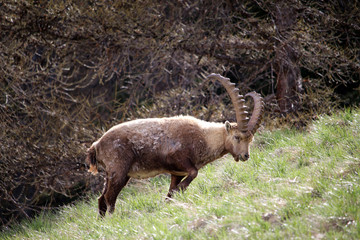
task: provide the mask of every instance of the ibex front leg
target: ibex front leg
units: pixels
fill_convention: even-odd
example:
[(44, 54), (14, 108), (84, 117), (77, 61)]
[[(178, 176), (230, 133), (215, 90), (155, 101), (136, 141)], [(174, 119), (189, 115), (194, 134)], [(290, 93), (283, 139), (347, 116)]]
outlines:
[[(193, 180), (194, 179), (197, 177), (198, 171), (192, 164), (187, 164), (186, 172), (188, 173), (188, 174), (185, 179), (181, 182), (180, 181), (185, 177), (181, 176), (173, 176), (172, 174), (172, 178), (168, 196), (170, 199), (171, 197), (174, 192), (178, 192), (179, 190), (183, 191), (187, 190), (186, 189)], [(175, 185), (176, 183), (176, 187)]]
[(174, 191), (178, 185), (185, 176), (181, 176), (171, 175), (171, 181), (168, 194), (167, 193), (167, 198), (171, 198), (174, 192)]

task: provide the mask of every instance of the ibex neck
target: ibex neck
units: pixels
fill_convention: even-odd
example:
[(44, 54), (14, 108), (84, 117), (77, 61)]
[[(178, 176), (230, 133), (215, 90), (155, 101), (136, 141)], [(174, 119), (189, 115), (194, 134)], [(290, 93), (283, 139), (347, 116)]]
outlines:
[(204, 126), (204, 128), (205, 138), (209, 148), (209, 152), (214, 159), (213, 160), (217, 159), (228, 152), (225, 149), (225, 142), (226, 130), (224, 124), (220, 123), (208, 123), (208, 124)]

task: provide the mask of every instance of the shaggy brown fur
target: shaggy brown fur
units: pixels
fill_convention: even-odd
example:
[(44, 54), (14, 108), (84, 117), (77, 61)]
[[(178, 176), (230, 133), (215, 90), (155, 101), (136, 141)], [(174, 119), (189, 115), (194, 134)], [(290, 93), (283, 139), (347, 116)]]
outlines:
[(191, 117), (181, 117), (145, 119), (136, 120), (116, 125), (106, 132), (98, 141), (94, 142), (88, 151), (87, 162), (90, 166), (89, 171), (96, 175), (98, 164), (102, 165), (106, 172), (106, 180), (104, 190), (98, 201), (100, 215), (104, 216), (108, 209), (111, 214), (114, 210), (116, 198), (121, 190), (127, 183), (130, 178), (146, 178), (155, 176), (162, 173), (171, 173), (171, 183), (167, 197), (171, 198), (174, 192), (181, 190), (185, 190), (197, 175), (200, 168), (230, 152), (236, 161), (240, 160), (245, 161), (249, 158), (249, 144), (254, 136), (250, 131), (244, 132), (238, 130), (236, 123), (210, 123)]

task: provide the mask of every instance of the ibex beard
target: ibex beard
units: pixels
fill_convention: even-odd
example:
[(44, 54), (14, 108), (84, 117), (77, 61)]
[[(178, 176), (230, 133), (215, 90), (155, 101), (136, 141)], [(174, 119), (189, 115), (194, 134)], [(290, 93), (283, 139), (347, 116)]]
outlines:
[(249, 147), (254, 135), (260, 124), (263, 110), (263, 102), (259, 94), (253, 92), (246, 94), (254, 99), (254, 109), (250, 120), (247, 119), (243, 96), (238, 94), (239, 90), (227, 79), (218, 74), (211, 74), (207, 78), (220, 81), (226, 89), (230, 96), (235, 108), (237, 123), (231, 123), (227, 122), (223, 123), (206, 122), (189, 116), (182, 116), (166, 118), (159, 118), (139, 119), (116, 125), (109, 130), (89, 148), (86, 160), (90, 167), (89, 171), (96, 175), (98, 165), (102, 166), (106, 173), (104, 190), (98, 200), (99, 215), (104, 216), (106, 212), (112, 213), (115, 208), (116, 199), (122, 188), (126, 185), (130, 178), (148, 178), (164, 173), (171, 174), (171, 181), (167, 197), (171, 198), (174, 193), (180, 190), (184, 191), (197, 175), (200, 168), (228, 153), (232, 155), (236, 161), (245, 161), (249, 159), (250, 155)]

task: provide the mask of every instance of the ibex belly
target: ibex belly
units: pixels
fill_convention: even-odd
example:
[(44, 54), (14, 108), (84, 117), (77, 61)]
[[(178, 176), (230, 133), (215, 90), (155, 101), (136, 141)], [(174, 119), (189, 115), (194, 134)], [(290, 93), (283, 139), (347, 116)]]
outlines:
[(136, 163), (134, 164), (133, 164), (128, 174), (128, 176), (133, 178), (140, 179), (148, 178), (157, 176), (157, 175), (165, 173), (171, 174), (179, 176), (186, 176), (187, 174), (186, 172), (176, 171), (172, 171), (160, 168), (159, 169), (153, 168), (149, 168), (139, 165), (141, 164)]

